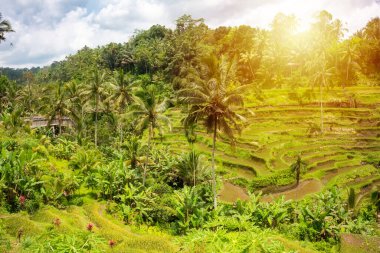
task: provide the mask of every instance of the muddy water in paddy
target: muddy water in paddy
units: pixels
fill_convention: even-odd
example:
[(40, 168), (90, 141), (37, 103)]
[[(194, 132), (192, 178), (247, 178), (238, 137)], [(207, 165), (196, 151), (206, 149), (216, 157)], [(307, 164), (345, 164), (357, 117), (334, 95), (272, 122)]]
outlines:
[(238, 199), (244, 200), (248, 200), (249, 198), (248, 194), (246, 193), (244, 189), (238, 186), (232, 184), (228, 182), (224, 182), (223, 184), (223, 188), (221, 190), (219, 194), (219, 199), (226, 202), (234, 202)]
[(283, 195), (285, 196), (285, 200), (293, 199), (294, 200), (298, 200), (303, 198), (307, 195), (316, 193), (320, 191), (322, 189), (323, 185), (319, 180), (313, 179), (311, 180), (307, 180), (300, 182), (300, 183), (296, 188), (281, 192), (273, 194), (266, 195), (262, 197), (262, 201), (269, 202), (273, 200), (278, 198)]
[[(273, 194), (266, 195), (262, 197), (262, 201), (269, 202), (280, 197), (280, 196), (284, 195), (286, 200), (292, 199), (294, 200), (298, 200), (303, 198), (307, 195), (317, 193), (322, 189), (323, 185), (319, 180), (313, 179), (311, 180), (307, 180), (300, 182), (299, 186), (296, 188), (277, 193)], [(232, 184), (228, 182), (224, 182), (221, 190), (219, 193), (219, 199), (226, 202), (234, 202), (238, 199), (244, 200), (248, 200), (249, 196), (243, 188)]]
[(322, 182), (325, 184), (326, 184), (332, 179), (340, 174), (348, 172), (352, 170), (354, 170), (363, 166), (359, 165), (353, 165), (351, 166), (347, 166), (337, 169), (335, 169), (327, 171), (326, 172), (325, 176), (322, 178)]

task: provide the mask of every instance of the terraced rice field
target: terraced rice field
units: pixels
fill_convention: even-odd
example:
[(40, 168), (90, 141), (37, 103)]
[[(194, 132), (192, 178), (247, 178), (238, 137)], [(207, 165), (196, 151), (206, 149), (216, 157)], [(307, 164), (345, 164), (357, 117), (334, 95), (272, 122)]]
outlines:
[[(286, 171), (295, 160), (298, 154), (307, 164), (307, 169), (302, 175), (301, 183), (298, 187), (274, 193), (273, 197), (283, 194), (288, 198), (298, 199), (310, 194), (318, 192), (325, 188), (335, 184), (352, 186), (359, 192), (365, 193), (368, 188), (380, 182), (380, 170), (364, 162), (369, 155), (380, 157), (380, 88), (350, 88), (347, 92), (356, 93), (357, 104), (356, 108), (345, 107), (343, 91), (338, 89), (324, 101), (324, 134), (310, 131), (314, 127), (320, 126), (320, 109), (317, 101), (301, 106), (290, 102), (286, 104), (275, 104), (276, 96), (285, 96), (286, 92), (282, 90), (274, 90), (266, 91), (266, 99), (264, 103), (255, 106), (251, 105), (248, 108), (250, 112), (244, 115), (247, 119), (242, 132), (237, 137), (236, 147), (231, 147), (229, 141), (220, 135), (217, 145), (216, 157), (218, 162), (217, 170), (224, 179), (220, 195), (221, 200), (228, 201), (233, 201), (239, 198), (246, 198), (244, 192), (248, 190), (231, 184), (238, 179), (242, 179), (249, 183), (252, 179), (268, 177)], [(180, 153), (186, 151), (188, 147), (181, 125), (181, 119), (185, 114), (176, 108), (168, 112), (174, 120), (174, 131), (165, 136), (164, 143), (168, 145), (173, 152)], [(212, 141), (211, 136), (200, 127), (195, 148), (210, 157)]]

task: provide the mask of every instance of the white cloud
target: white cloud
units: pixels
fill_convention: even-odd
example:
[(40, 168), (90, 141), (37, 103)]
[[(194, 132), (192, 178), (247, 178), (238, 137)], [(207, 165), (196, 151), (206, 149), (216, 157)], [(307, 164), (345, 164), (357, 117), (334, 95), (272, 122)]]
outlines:
[[(212, 27), (216, 27), (221, 25), (230, 26), (245, 24), (268, 28), (275, 15), (280, 11), (289, 14), (294, 14), (300, 19), (303, 30), (312, 20), (313, 14), (320, 10), (325, 9), (344, 22), (352, 33), (364, 26), (371, 17), (379, 16), (380, 10), (380, 4), (374, 0), (322, 0), (318, 1), (310, 0), (301, 1), (297, 0), (207, 0), (196, 0), (190, 1), (180, 0), (64, 0), (2, 0), (1, 12), (13, 25), (16, 33), (7, 34), (8, 41), (0, 44), (0, 66), (21, 67), (39, 66), (49, 64), (55, 60), (60, 60), (69, 54), (74, 53), (85, 45), (93, 47), (111, 42), (124, 42), (137, 29), (146, 29), (155, 24), (160, 24), (173, 27), (176, 19), (183, 14), (190, 14), (196, 18), (202, 17), (206, 19), (206, 23)], [(14, 46), (9, 46), (10, 41)]]
[[(32, 24), (22, 24), (16, 21), (13, 28), (18, 32), (9, 34), (7, 41), (8, 43), (2, 43), (0, 49), (5, 52), (3, 56), (0, 60), (0, 66), (22, 67), (27, 66), (46, 65), (55, 60), (61, 60), (67, 55), (76, 51), (86, 45), (92, 47), (105, 44), (113, 41), (120, 42), (126, 41), (129, 36), (118, 31), (105, 29), (101, 28), (93, 22), (93, 16), (87, 12), (85, 8), (77, 8), (66, 13), (64, 17), (53, 26), (46, 26), (40, 25), (34, 28)], [(9, 47), (8, 42), (12, 42), (13, 47)]]

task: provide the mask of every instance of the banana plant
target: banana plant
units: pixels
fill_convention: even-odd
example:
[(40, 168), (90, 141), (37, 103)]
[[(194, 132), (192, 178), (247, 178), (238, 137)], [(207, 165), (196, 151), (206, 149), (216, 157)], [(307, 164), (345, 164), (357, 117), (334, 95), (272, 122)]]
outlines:
[(176, 223), (178, 227), (179, 233), (186, 233), (187, 230), (191, 228), (199, 228), (205, 220), (205, 218), (208, 214), (205, 209), (205, 204), (202, 199), (198, 196), (197, 188), (193, 187), (189, 187), (185, 186), (183, 189), (175, 192), (175, 204), (176, 208), (175, 208), (178, 219)]
[(141, 185), (134, 185), (130, 183), (125, 185), (123, 194), (120, 194), (114, 197), (117, 202), (121, 204), (121, 211), (123, 215), (125, 222), (130, 223), (135, 223), (140, 224), (146, 221), (151, 222), (151, 216), (149, 215), (152, 210), (151, 206), (152, 206), (156, 199), (156, 194), (152, 192), (151, 188), (145, 188)]

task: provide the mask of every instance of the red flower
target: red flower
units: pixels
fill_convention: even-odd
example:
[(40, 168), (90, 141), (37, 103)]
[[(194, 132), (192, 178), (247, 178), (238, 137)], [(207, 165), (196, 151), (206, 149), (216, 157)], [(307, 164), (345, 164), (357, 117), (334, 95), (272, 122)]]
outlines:
[(53, 223), (55, 226), (59, 226), (61, 224), (61, 220), (59, 218), (55, 218), (53, 222)]
[(94, 224), (90, 223), (87, 225), (87, 229), (88, 231), (92, 231), (93, 227), (93, 225)]
[(24, 204), (26, 200), (26, 197), (24, 195), (20, 195), (19, 200), (19, 201), (21, 205), (25, 205)]
[(109, 240), (109, 242), (108, 243), (111, 248), (115, 246), (116, 242), (113, 240)]

